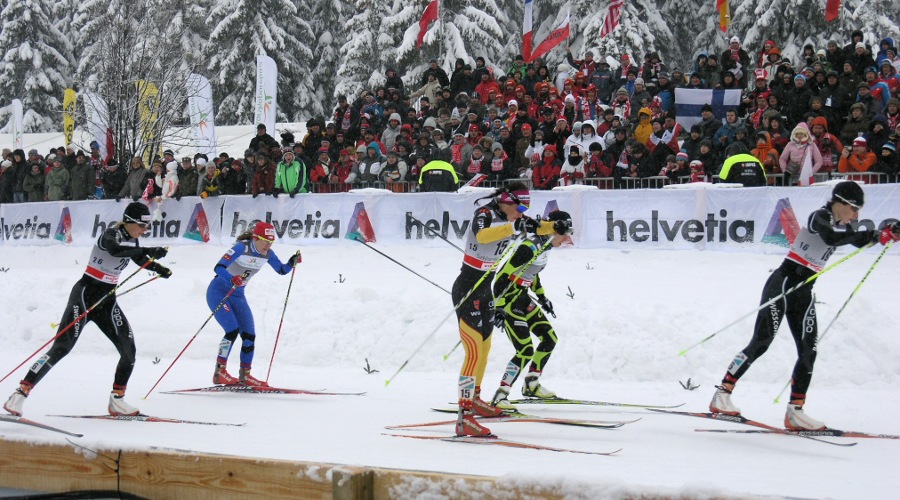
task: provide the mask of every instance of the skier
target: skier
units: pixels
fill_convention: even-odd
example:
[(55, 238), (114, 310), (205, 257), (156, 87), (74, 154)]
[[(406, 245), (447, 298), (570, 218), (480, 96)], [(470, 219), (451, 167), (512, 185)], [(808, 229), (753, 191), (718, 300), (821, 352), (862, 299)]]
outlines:
[[(549, 399), (557, 396), (539, 382), (539, 378), (557, 342), (557, 336), (546, 315), (555, 315), (551, 301), (546, 297), (539, 274), (546, 266), (550, 248), (559, 246), (572, 231), (572, 218), (567, 212), (557, 210), (549, 214), (555, 233), (548, 236), (536, 235), (520, 244), (498, 275), (494, 285), (494, 322), (497, 327), (505, 331), (516, 352), (508, 364), (491, 404), (501, 408), (512, 408), (508, 400), (509, 391), (530, 361), (528, 373), (525, 377), (522, 392), (523, 396)], [(535, 351), (531, 338), (533, 333), (540, 341)], [(528, 291), (536, 293), (538, 308)]]
[[(234, 385), (239, 384), (261, 387), (268, 387), (267, 383), (259, 380), (250, 375), (256, 337), (252, 312), (245, 297), (244, 287), (257, 272), (267, 263), (279, 274), (286, 275), (301, 261), (300, 250), (291, 256), (286, 264), (282, 263), (271, 249), (276, 237), (275, 227), (271, 224), (263, 221), (256, 223), (253, 229), (240, 234), (234, 246), (226, 252), (214, 267), (215, 276), (208, 287), (206, 297), (210, 310), (214, 312), (215, 318), (226, 332), (219, 345), (213, 380), (214, 384)], [(233, 377), (226, 371), (228, 356), (239, 334), (242, 340), (239, 377)]]
[[(132, 328), (118, 304), (114, 292), (121, 273), (130, 260), (142, 266), (150, 259), (159, 259), (166, 256), (168, 250), (163, 247), (139, 247), (139, 238), (146, 232), (151, 221), (150, 211), (147, 206), (139, 202), (131, 202), (124, 211), (122, 221), (109, 227), (101, 234), (92, 250), (86, 270), (81, 278), (72, 288), (67, 306), (60, 323), (59, 332), (69, 328), (56, 339), (48, 352), (36, 361), (20, 383), (20, 387), (9, 397), (4, 407), (10, 414), (21, 416), (25, 399), (37, 383), (63, 358), (71, 351), (88, 322), (93, 321), (115, 346), (120, 356), (115, 373), (112, 393), (109, 398), (108, 411), (110, 415), (138, 415), (140, 411), (123, 400), (127, 384), (134, 367), (136, 352)], [(170, 278), (172, 271), (157, 262), (151, 262), (145, 267), (163, 278)]]
[(880, 230), (855, 231), (849, 223), (857, 218), (864, 202), (863, 189), (854, 181), (843, 181), (834, 186), (831, 200), (810, 215), (807, 224), (796, 237), (788, 254), (779, 268), (771, 274), (764, 287), (761, 304), (776, 298), (780, 299), (759, 311), (751, 341), (732, 361), (709, 406), (711, 412), (739, 416), (740, 410), (731, 402), (731, 395), (736, 383), (756, 359), (765, 354), (772, 341), (785, 314), (798, 351), (798, 358), (792, 373), (791, 393), (784, 420), (785, 427), (790, 430), (820, 430), (826, 428), (825, 424), (806, 415), (803, 409), (816, 358), (817, 324), (812, 282), (783, 297), (784, 292), (804, 282), (822, 270), (837, 246), (849, 244), (859, 247), (879, 242), (883, 245), (900, 239), (900, 225), (896, 222), (887, 225)]
[(501, 410), (480, 399), (480, 383), (483, 378), (491, 345), (493, 299), (490, 284), (494, 277), (493, 267), (518, 232), (551, 234), (553, 224), (544, 227), (539, 222), (524, 215), (530, 204), (530, 192), (522, 182), (513, 182), (506, 187), (498, 189), (488, 196), (476, 200), (490, 199), (490, 202), (476, 210), (466, 239), (465, 254), (461, 271), (452, 288), (452, 299), (455, 304), (461, 339), (466, 355), (460, 372), (458, 388), (459, 408), (456, 435), (490, 436), (492, 432), (474, 419), (475, 414), (482, 416), (500, 416)]

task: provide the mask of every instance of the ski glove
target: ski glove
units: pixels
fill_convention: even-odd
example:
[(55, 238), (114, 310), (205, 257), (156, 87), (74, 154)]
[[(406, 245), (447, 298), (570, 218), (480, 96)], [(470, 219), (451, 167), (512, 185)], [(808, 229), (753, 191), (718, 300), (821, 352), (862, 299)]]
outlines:
[(241, 275), (236, 275), (232, 277), (231, 282), (232, 283), (234, 287), (240, 287), (244, 285), (244, 281)]
[(537, 299), (539, 304), (545, 312), (549, 314), (553, 317), (556, 318), (552, 303), (545, 295), (540, 295)]
[(494, 309), (493, 313), (493, 323), (495, 327), (505, 332), (505, 324), (506, 316), (505, 312), (501, 309)]
[(302, 262), (301, 250), (297, 250), (295, 254), (291, 256), (288, 262), (288, 266), (294, 267), (298, 264)]
[(557, 234), (562, 235), (571, 234), (572, 230), (572, 224), (571, 220), (558, 220), (554, 222), (553, 228)]
[(168, 268), (164, 266), (160, 265), (158, 265), (155, 270), (159, 276), (160, 277), (164, 279), (168, 279), (172, 275), (172, 271)]
[(272, 196), (275, 198), (277, 198), (279, 194), (279, 190), (278, 192), (277, 190), (272, 192)]
[(145, 249), (145, 254), (146, 256), (155, 260), (160, 259), (166, 256), (168, 251), (165, 247), (149, 247)]
[(882, 245), (886, 245), (890, 242), (895, 242), (900, 241), (900, 235), (892, 229), (892, 225), (886, 227), (879, 232), (881, 233), (875, 233), (878, 235), (877, 239)]
[(534, 219), (527, 217), (523, 217), (516, 220), (514, 224), (514, 228), (518, 231), (524, 231), (532, 234), (536, 234), (540, 226), (540, 222)]

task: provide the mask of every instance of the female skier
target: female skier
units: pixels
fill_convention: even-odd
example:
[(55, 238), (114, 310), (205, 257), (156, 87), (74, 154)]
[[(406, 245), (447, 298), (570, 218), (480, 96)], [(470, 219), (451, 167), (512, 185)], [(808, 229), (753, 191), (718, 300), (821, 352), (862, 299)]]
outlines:
[[(266, 222), (258, 222), (251, 231), (247, 231), (238, 236), (237, 241), (233, 247), (225, 253), (215, 266), (214, 270), (216, 275), (208, 286), (206, 297), (208, 305), (218, 322), (226, 332), (219, 345), (218, 354), (213, 379), (214, 384), (234, 385), (239, 384), (262, 387), (269, 386), (266, 382), (257, 379), (250, 375), (256, 337), (253, 316), (245, 296), (244, 288), (251, 278), (267, 263), (277, 272), (282, 275), (290, 273), (293, 267), (301, 261), (300, 250), (291, 256), (286, 264), (282, 263), (271, 249), (276, 237), (275, 226)], [(226, 371), (228, 356), (239, 334), (242, 340), (239, 377), (233, 377)]]
[[(120, 308), (113, 293), (121, 273), (131, 260), (142, 267), (150, 259), (160, 259), (168, 253), (165, 247), (139, 247), (139, 238), (146, 232), (151, 220), (150, 212), (147, 206), (138, 202), (131, 202), (124, 211), (122, 222), (110, 226), (101, 234), (92, 250), (87, 267), (82, 277), (72, 288), (67, 306), (60, 323), (59, 331), (68, 329), (55, 340), (49, 351), (32, 365), (19, 387), (5, 403), (4, 408), (13, 415), (21, 416), (24, 401), (36, 384), (63, 358), (71, 351), (87, 323), (93, 321), (115, 346), (120, 356), (116, 369), (108, 407), (110, 415), (139, 415), (139, 410), (126, 402), (123, 397), (134, 366), (136, 350), (131, 326)], [(151, 262), (145, 267), (163, 278), (170, 278), (171, 270), (157, 262)]]
[[(557, 337), (546, 315), (555, 315), (552, 304), (546, 297), (539, 274), (546, 266), (550, 248), (559, 246), (564, 240), (564, 236), (572, 233), (572, 218), (567, 212), (557, 210), (549, 214), (548, 220), (553, 223), (555, 234), (548, 236), (537, 235), (521, 243), (499, 273), (494, 285), (494, 324), (506, 333), (516, 352), (508, 364), (491, 404), (500, 408), (512, 408), (508, 400), (509, 391), (530, 361), (528, 373), (525, 377), (522, 392), (524, 396), (545, 399), (557, 397), (554, 393), (543, 386), (538, 380), (557, 342)], [(536, 336), (540, 341), (535, 351), (530, 335)], [(536, 305), (528, 291), (533, 291), (537, 299)]]
[(490, 285), (494, 277), (494, 265), (505, 251), (518, 232), (550, 234), (553, 226), (544, 227), (536, 221), (523, 215), (530, 205), (530, 192), (522, 182), (514, 182), (475, 202), (489, 198), (490, 202), (476, 210), (467, 236), (463, 264), (452, 289), (452, 299), (456, 309), (461, 339), (465, 352), (465, 358), (460, 372), (458, 388), (459, 408), (456, 435), (490, 436), (492, 432), (474, 419), (475, 414), (482, 416), (498, 416), (502, 411), (480, 399), (480, 384), (484, 374), (491, 345), (491, 335), (493, 327), (493, 298)]
[(759, 311), (751, 341), (731, 362), (709, 406), (711, 412), (739, 416), (740, 410), (732, 402), (730, 397), (735, 385), (755, 360), (764, 354), (772, 342), (780, 324), (785, 315), (799, 354), (792, 373), (791, 393), (784, 420), (785, 429), (794, 430), (819, 430), (827, 428), (824, 423), (806, 415), (803, 409), (816, 358), (817, 324), (812, 282), (787, 295), (783, 293), (804, 282), (824, 268), (835, 247), (850, 244), (859, 247), (878, 242), (883, 245), (900, 238), (900, 224), (895, 222), (879, 230), (856, 231), (848, 224), (858, 217), (864, 202), (863, 189), (854, 181), (843, 181), (834, 186), (831, 200), (810, 215), (807, 224), (796, 237), (788, 254), (779, 268), (771, 274), (764, 287), (761, 303), (765, 303), (777, 297), (781, 298)]

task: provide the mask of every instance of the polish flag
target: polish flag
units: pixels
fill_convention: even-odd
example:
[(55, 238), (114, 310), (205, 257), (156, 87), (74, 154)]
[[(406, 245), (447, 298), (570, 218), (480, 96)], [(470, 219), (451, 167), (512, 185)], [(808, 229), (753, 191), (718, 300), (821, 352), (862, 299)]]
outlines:
[(421, 48), (428, 26), (434, 21), (438, 20), (439, 0), (432, 0), (426, 8), (419, 22), (420, 29), (417, 40), (417, 48)]
[(536, 48), (532, 49), (533, 45), (532, 18), (533, 20), (532, 8), (533, 0), (525, 0), (523, 27), (523, 58), (526, 63), (532, 62), (535, 58), (540, 57), (548, 52), (568, 38), (570, 34), (570, 16), (568, 15), (558, 28), (549, 34)]
[[(799, 186), (808, 186), (814, 183), (814, 174), (812, 168), (811, 153), (807, 150), (801, 168), (798, 182)], [(811, 145), (806, 148), (812, 147), (816, 147), (815, 145)]]
[(622, 9), (624, 4), (624, 0), (612, 0), (609, 6), (608, 11), (599, 35), (601, 39), (613, 32), (613, 31), (619, 23)]
[(840, 0), (827, 0), (825, 12), (825, 21), (830, 22), (835, 20), (839, 17), (840, 7)]

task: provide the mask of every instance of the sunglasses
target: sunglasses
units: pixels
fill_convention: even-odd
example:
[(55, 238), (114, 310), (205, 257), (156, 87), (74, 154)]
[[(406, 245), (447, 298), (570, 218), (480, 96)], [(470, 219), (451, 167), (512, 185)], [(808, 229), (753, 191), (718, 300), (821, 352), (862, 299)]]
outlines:
[(851, 202), (839, 195), (835, 195), (836, 199), (837, 198), (843, 203), (851, 207), (852, 211), (856, 213), (858, 213), (862, 206)]
[(512, 203), (516, 205), (517, 212), (524, 213), (530, 208), (530, 193), (520, 191), (518, 195), (510, 191), (506, 191), (501, 197), (501, 202), (509, 202), (504, 200), (506, 194)]

